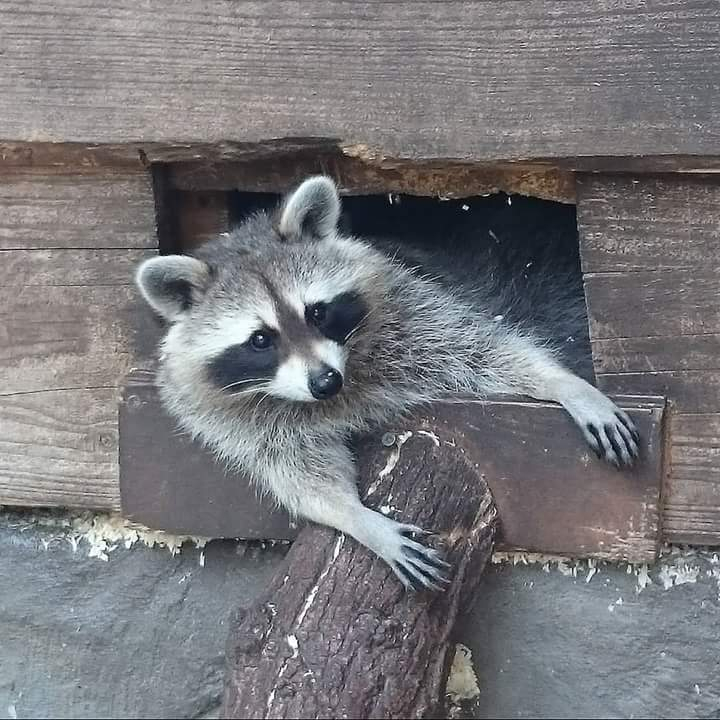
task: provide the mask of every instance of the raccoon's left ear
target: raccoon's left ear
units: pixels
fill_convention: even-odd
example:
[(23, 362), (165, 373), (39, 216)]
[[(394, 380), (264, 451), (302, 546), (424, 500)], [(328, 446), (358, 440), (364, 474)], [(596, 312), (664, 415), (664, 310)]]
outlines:
[(340, 212), (340, 200), (336, 186), (332, 179), (326, 176), (314, 176), (304, 181), (285, 201), (282, 207), (278, 227), (279, 232), (286, 241), (297, 241), (303, 238), (324, 239), (336, 233)]

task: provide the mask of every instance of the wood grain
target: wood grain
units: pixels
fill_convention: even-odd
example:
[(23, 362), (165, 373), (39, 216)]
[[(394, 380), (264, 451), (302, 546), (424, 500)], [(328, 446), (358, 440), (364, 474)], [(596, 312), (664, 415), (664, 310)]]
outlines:
[(518, 12), (516, 4), (495, 0), (487, 2), (343, 1), (231, 3), (220, 0), (191, 0), (180, 13), (172, 0), (141, 4), (128, 0), (106, 3), (72, 0), (27, 2), (7, 0), (0, 7), (0, 25), (3, 29), (0, 124), (3, 141), (105, 143), (161, 142), (178, 144), (263, 141), (273, 138), (327, 138), (396, 158), (483, 160), (576, 156), (717, 155), (720, 136), (720, 5), (713, 0), (674, 0), (530, 1)]
[[(585, 270), (592, 273), (647, 271), (695, 271), (699, 268), (720, 272), (720, 254), (713, 253), (713, 238), (717, 236), (717, 212), (720, 193), (718, 186), (720, 179), (683, 177), (680, 183), (676, 177), (658, 176), (649, 181), (640, 175), (629, 178), (615, 178), (607, 189), (607, 196), (602, 195), (602, 180), (585, 175), (581, 180), (582, 200), (578, 207), (578, 218), (583, 230), (583, 261)], [(632, 202), (617, 202), (625, 192), (632, 196)]]
[(152, 321), (148, 313), (142, 313), (136, 289), (126, 286), (48, 286), (0, 287), (0, 369), (3, 378), (0, 395), (46, 390), (91, 387), (117, 387), (122, 377), (148, 349), (139, 331), (139, 325)]
[(718, 518), (720, 514), (720, 413), (686, 415), (678, 414), (672, 415), (670, 435), (672, 442), (670, 448), (670, 462), (672, 470), (667, 487), (668, 501), (664, 515), (664, 530), (667, 536), (673, 538), (676, 542), (714, 545), (718, 543)]
[(136, 264), (156, 247), (153, 195), (147, 170), (85, 170), (71, 172), (37, 168), (0, 174), (0, 504), (65, 505), (106, 509), (118, 508), (117, 415), (117, 387), (122, 376), (150, 354), (151, 317), (138, 311), (140, 301), (132, 280)]
[(176, 216), (175, 220), (177, 236), (174, 240), (176, 252), (187, 252), (230, 229), (230, 223), (227, 193), (222, 191), (208, 191), (197, 192), (179, 191), (174, 193), (174, 199)]
[(119, 510), (117, 449), (118, 445), (117, 418), (117, 393), (115, 389), (92, 388), (73, 390), (47, 391), (0, 397), (0, 503), (11, 505), (40, 506), (67, 506), (109, 510)]
[[(591, 318), (591, 330), (593, 338), (662, 336), (667, 337), (706, 334), (720, 334), (720, 303), (716, 302), (720, 295), (720, 264), (714, 268), (715, 256), (720, 256), (720, 248), (706, 245), (706, 258), (694, 269), (663, 271), (652, 270), (642, 271), (597, 273), (591, 271), (585, 273), (585, 286)], [(632, 236), (625, 236), (630, 244)]]
[[(619, 399), (639, 426), (646, 450), (642, 462), (631, 472), (621, 473), (594, 458), (575, 426), (559, 406), (521, 401), (437, 404), (411, 420), (389, 429), (396, 433), (409, 431), (418, 436), (442, 427), (444, 438), (453, 443), (489, 483), (500, 513), (502, 543), (507, 547), (613, 559), (652, 560), (659, 541), (659, 493), (662, 477), (662, 426), (663, 406), (656, 397)], [(246, 479), (225, 471), (216, 464), (211, 454), (175, 430), (175, 424), (162, 409), (149, 371), (135, 371), (129, 376), (120, 409), (120, 472), (122, 509), (128, 517), (155, 528), (198, 535), (282, 539), (294, 536), (297, 530), (290, 527), (286, 514), (277, 512), (267, 500), (260, 501)], [(381, 432), (377, 432), (366, 441), (379, 447)], [(361, 450), (359, 460), (362, 469), (364, 458)]]
[(639, 337), (595, 338), (593, 344), (595, 371), (601, 374), (640, 372), (689, 371), (720, 370), (720, 334), (710, 333), (695, 335), (654, 335), (650, 337)]
[(309, 175), (321, 173), (332, 176), (343, 195), (400, 193), (424, 196), (458, 198), (502, 192), (527, 195), (562, 202), (575, 202), (575, 181), (572, 171), (559, 169), (540, 164), (510, 163), (503, 165), (472, 164), (453, 162), (415, 162), (373, 158), (369, 159), (352, 157), (335, 149), (331, 151), (293, 154), (238, 163), (187, 162), (170, 165), (170, 179), (179, 188), (190, 190), (235, 190), (257, 192), (286, 193)]
[(578, 179), (578, 222), (595, 367), (599, 385), (608, 392), (637, 392), (665, 394), (672, 406), (669, 436), (669, 472), (665, 492), (664, 528), (668, 541), (714, 543), (720, 541), (720, 294), (720, 179), (585, 175)]
[(132, 279), (139, 264), (143, 259), (152, 256), (155, 251), (148, 249), (116, 249), (112, 248), (92, 249), (40, 249), (0, 250), (0, 286), (17, 288), (59, 286), (127, 286)]
[(152, 190), (148, 173), (144, 171), (122, 173), (110, 169), (101, 175), (94, 173), (87, 175), (74, 172), (61, 174), (42, 169), (9, 174), (0, 174), (0, 249), (95, 248), (156, 248), (153, 217), (154, 213)]

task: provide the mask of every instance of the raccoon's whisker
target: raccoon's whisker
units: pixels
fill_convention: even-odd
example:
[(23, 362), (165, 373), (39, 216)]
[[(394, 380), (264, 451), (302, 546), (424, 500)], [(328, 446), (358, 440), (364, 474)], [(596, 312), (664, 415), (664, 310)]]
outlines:
[(375, 310), (375, 308), (369, 310), (353, 329), (344, 337), (343, 342), (346, 343), (356, 332), (362, 328), (363, 324), (367, 319)]
[(230, 397), (238, 397), (246, 395), (253, 395), (263, 391), (266, 388), (263, 386), (254, 386), (254, 387), (230, 393)]
[(250, 383), (255, 383), (262, 382), (265, 380), (262, 378), (251, 378), (242, 380), (231, 383), (219, 389), (221, 392), (237, 386)]
[(257, 409), (262, 402), (264, 400), (269, 397), (270, 397), (270, 393), (265, 392), (260, 398), (254, 407), (254, 410), (258, 410)]

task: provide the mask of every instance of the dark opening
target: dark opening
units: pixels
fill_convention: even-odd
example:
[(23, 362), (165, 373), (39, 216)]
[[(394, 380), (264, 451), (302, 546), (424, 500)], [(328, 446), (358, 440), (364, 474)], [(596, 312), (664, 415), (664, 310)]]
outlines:
[[(586, 320), (581, 331), (563, 316), (563, 308), (554, 307), (550, 298), (523, 302), (525, 289), (537, 283), (539, 274), (552, 270), (554, 276), (548, 282), (549, 294), (553, 292), (553, 283), (562, 283), (565, 291), (570, 287), (584, 307), (575, 206), (541, 199), (499, 193), (494, 195), (448, 200), (437, 198), (390, 194), (343, 197), (342, 231), (361, 237), (394, 238), (412, 246), (442, 249), (448, 266), (456, 270), (468, 254), (487, 253), (499, 263), (500, 274), (505, 273), (512, 286), (510, 292), (518, 315), (555, 343), (563, 343), (564, 358), (574, 371), (590, 380), (594, 379)], [(281, 195), (269, 193), (180, 191), (174, 194), (176, 223), (166, 222), (165, 227), (176, 234), (173, 242), (161, 241), (161, 252), (192, 252), (192, 248), (223, 231), (230, 231), (254, 211), (276, 209)], [(566, 291), (557, 297), (568, 297)]]

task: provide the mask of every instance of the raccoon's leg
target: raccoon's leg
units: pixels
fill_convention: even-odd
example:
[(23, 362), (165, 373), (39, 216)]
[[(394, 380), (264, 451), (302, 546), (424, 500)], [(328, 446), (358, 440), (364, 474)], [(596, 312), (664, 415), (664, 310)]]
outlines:
[(556, 402), (563, 406), (579, 427), (588, 443), (599, 457), (619, 468), (632, 465), (639, 454), (639, 434), (628, 415), (596, 388), (561, 365), (553, 354), (532, 338), (509, 329), (497, 326), (484, 347), (484, 351), (478, 358), (476, 368), (480, 391), (489, 394), (495, 393), (524, 394), (536, 399)]
[(545, 378), (539, 393), (539, 399), (550, 399), (562, 405), (580, 428), (587, 442), (599, 457), (618, 467), (632, 465), (639, 454), (639, 434), (633, 422), (627, 414), (595, 387), (568, 371), (561, 368), (558, 372)]
[(364, 506), (359, 497), (355, 480), (357, 473), (351, 453), (342, 441), (331, 439), (327, 444), (298, 448), (292, 457), (285, 456), (284, 461), (275, 463), (273, 467), (266, 467), (263, 473), (268, 488), (291, 514), (331, 527), (351, 536), (387, 562), (407, 589), (427, 588), (440, 591), (446, 581), (445, 572), (449, 566), (435, 549), (427, 547), (416, 539), (429, 534), (416, 526), (398, 522)]
[(554, 401), (562, 405), (580, 428), (587, 442), (598, 456), (618, 468), (632, 465), (639, 454), (639, 434), (633, 422), (627, 414), (595, 387), (562, 366), (548, 353), (537, 347), (531, 357), (535, 357), (535, 374), (526, 393), (537, 399)]

